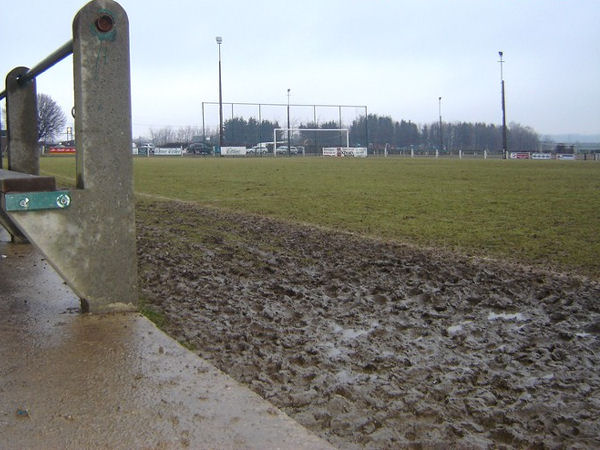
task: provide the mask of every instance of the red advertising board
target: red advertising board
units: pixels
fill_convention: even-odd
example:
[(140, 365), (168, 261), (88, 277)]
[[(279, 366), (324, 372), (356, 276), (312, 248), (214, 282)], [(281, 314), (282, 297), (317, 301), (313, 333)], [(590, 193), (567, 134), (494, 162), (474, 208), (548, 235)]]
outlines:
[(528, 152), (511, 152), (510, 155), (510, 159), (530, 159), (530, 153)]
[(48, 154), (75, 154), (76, 152), (76, 148), (74, 147), (49, 147), (47, 151)]

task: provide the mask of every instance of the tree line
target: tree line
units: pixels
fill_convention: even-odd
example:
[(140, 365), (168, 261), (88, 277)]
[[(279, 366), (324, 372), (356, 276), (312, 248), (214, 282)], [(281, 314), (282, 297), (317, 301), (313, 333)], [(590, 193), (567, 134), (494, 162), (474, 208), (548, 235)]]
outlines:
[[(379, 116), (375, 114), (369, 114), (367, 120), (363, 115), (352, 122), (350, 142), (359, 142), (365, 139), (365, 134), (368, 129), (368, 142), (376, 148), (383, 148), (387, 145), (395, 149), (437, 150), (443, 153), (460, 150), (467, 151), (497, 151), (502, 149), (502, 127), (494, 124), (462, 122), (443, 123), (436, 122), (420, 126), (410, 121), (394, 121), (390, 116)], [(510, 151), (525, 151), (538, 150), (540, 143), (540, 136), (531, 128), (512, 122), (507, 128), (507, 143)]]
[[(387, 145), (393, 149), (437, 150), (444, 153), (460, 150), (467, 151), (498, 151), (502, 149), (502, 127), (494, 124), (463, 122), (443, 123), (435, 122), (420, 126), (410, 121), (394, 121), (390, 116), (379, 116), (375, 114), (369, 114), (366, 120), (364, 116), (354, 120), (350, 129), (351, 134), (350, 138), (351, 142), (364, 142), (366, 133), (368, 133), (368, 142), (375, 148), (383, 148)], [(512, 122), (507, 128), (507, 143), (510, 151), (525, 151), (538, 150), (540, 143), (540, 136), (531, 128)]]

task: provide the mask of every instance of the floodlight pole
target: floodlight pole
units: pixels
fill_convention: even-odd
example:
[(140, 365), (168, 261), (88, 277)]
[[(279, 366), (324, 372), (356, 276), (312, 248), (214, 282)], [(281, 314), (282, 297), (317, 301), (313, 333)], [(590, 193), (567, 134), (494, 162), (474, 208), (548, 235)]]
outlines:
[(206, 142), (205, 123), (205, 102), (202, 102), (202, 130), (203, 142)]
[(218, 54), (219, 88), (219, 147), (221, 148), (223, 145), (223, 121), (222, 98), (222, 92), (221, 69), (221, 51), (222, 37), (217, 35), (216, 40), (218, 47)]
[[(338, 106), (338, 112), (339, 128), (342, 129), (342, 119), (341, 106)], [(340, 148), (342, 145), (342, 137), (340, 133)]]
[(291, 155), (291, 144), (290, 123), (290, 88), (288, 88), (287, 91), (287, 138), (288, 156)]
[(258, 104), (258, 131), (259, 135), (258, 138), (258, 142), (262, 142), (262, 121), (261, 108), (261, 104)]
[(441, 103), (442, 98), (441, 96), (438, 98), (439, 102), (439, 117), (440, 137), (440, 152), (444, 153), (443, 152), (443, 129), (442, 122)]
[(367, 149), (367, 153), (368, 152), (369, 144), (368, 122), (368, 111), (367, 106), (364, 106), (365, 112), (365, 145)]
[(503, 76), (503, 62), (504, 64), (503, 56), (503, 52), (499, 51), (500, 60), (501, 84), (502, 108), (502, 136), (503, 156), (504, 160), (508, 158), (507, 133), (506, 120), (505, 97), (505, 86)]

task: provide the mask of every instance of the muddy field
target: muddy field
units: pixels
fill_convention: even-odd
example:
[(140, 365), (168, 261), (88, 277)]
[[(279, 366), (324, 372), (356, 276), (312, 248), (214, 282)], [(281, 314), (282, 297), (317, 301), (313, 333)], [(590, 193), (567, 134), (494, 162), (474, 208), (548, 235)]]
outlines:
[(288, 413), (299, 422), (340, 448), (473, 447), (600, 448), (600, 283), (588, 280), (485, 260), (378, 241), (250, 216), (240, 215), (179, 203), (142, 203), (138, 205), (138, 247), (142, 294), (149, 308), (166, 316), (166, 331), (202, 356)]

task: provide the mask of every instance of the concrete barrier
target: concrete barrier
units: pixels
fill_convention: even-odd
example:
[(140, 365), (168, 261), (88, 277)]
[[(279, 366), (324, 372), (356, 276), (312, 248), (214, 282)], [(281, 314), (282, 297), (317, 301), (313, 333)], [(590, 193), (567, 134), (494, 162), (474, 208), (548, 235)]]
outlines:
[[(1, 177), (24, 180), (39, 173), (39, 153), (37, 147), (37, 114), (35, 77), (72, 51), (73, 55), (76, 152), (76, 188), (60, 195), (52, 191), (30, 191), (19, 188), (15, 192), (22, 195), (13, 208), (7, 208), (9, 201), (14, 198), (15, 191), (2, 192), (1, 224), (11, 233), (13, 241), (29, 240), (44, 254), (50, 263), (79, 297), (84, 311), (99, 312), (134, 310), (137, 304), (137, 274), (131, 144), (131, 115), (128, 17), (122, 7), (112, 0), (94, 0), (79, 10), (73, 22), (73, 39), (32, 69), (18, 67), (7, 75), (5, 92), (7, 107), (8, 169)], [(49, 208), (31, 208), (40, 202)], [(47, 199), (60, 196), (60, 200), (53, 203)]]

